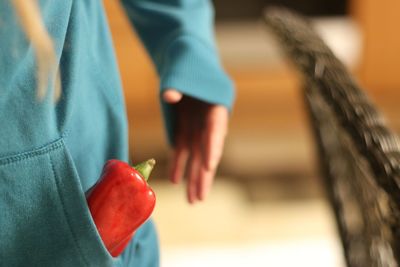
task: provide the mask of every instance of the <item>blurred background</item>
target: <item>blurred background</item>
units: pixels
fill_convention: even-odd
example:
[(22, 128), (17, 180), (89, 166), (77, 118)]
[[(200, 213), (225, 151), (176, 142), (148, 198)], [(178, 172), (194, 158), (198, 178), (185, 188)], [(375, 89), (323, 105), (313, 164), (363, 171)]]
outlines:
[(230, 129), (225, 151), (214, 187), (207, 201), (193, 206), (186, 203), (184, 185), (172, 186), (167, 179), (169, 148), (167, 144), (158, 98), (158, 78), (149, 58), (125, 16), (118, 0), (104, 0), (115, 45), (126, 98), (130, 132), (130, 149), (132, 158), (135, 162), (152, 157), (157, 159), (158, 165), (150, 183), (157, 193), (158, 203), (154, 213), (154, 218), (159, 229), (163, 267), (198, 266), (271, 266), (344, 267), (344, 262), (332, 211), (325, 197), (324, 188), (319, 175), (313, 137), (303, 102), (302, 79), (283, 54), (278, 43), (262, 22), (263, 9), (269, 5), (284, 5), (309, 16), (318, 32), (341, 60), (345, 63), (387, 118), (390, 126), (396, 131), (400, 130), (399, 106), (400, 86), (400, 37), (397, 33), (397, 26), (400, 22), (400, 1), (393, 0), (215, 0), (216, 18), (216, 39), (224, 67), (234, 81), (237, 89), (237, 98), (234, 111), (231, 116)]

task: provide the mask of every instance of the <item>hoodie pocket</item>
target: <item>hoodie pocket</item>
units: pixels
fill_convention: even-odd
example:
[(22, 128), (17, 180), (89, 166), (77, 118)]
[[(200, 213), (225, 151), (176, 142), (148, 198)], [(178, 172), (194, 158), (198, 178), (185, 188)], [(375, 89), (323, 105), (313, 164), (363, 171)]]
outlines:
[(0, 252), (0, 266), (106, 266), (113, 266), (117, 260), (111, 257), (104, 246), (91, 217), (75, 166), (62, 138), (41, 148), (0, 159)]

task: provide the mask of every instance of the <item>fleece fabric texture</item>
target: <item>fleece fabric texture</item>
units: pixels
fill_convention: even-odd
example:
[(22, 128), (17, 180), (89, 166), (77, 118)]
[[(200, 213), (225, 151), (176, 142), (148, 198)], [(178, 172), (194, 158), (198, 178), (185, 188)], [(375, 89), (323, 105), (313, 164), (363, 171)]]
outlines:
[[(107, 252), (96, 229), (86, 204), (84, 192), (98, 181), (104, 163), (112, 158), (128, 161), (128, 140), (125, 108), (116, 61), (103, 8), (100, 0), (39, 0), (40, 8), (45, 25), (54, 41), (62, 82), (62, 96), (59, 102), (53, 103), (51, 94), (54, 89), (50, 84), (47, 97), (39, 102), (36, 96), (36, 63), (33, 50), (21, 29), (11, 0), (0, 1), (0, 229), (0, 266), (97, 266), (129, 266), (154, 267), (159, 265), (158, 243), (154, 226), (151, 219), (140, 228), (122, 256), (114, 258)], [(123, 4), (128, 16), (152, 57), (160, 76), (160, 92), (170, 87), (199, 99), (231, 108), (234, 96), (232, 84), (223, 71), (217, 56), (212, 33), (213, 9), (207, 0), (124, 0)], [(162, 102), (170, 141), (173, 141), (173, 108)]]

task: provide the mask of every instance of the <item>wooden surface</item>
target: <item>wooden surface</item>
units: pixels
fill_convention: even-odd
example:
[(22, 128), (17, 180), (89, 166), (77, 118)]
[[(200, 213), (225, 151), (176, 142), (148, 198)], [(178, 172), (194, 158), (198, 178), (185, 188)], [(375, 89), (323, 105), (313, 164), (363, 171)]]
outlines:
[(372, 0), (353, 0), (351, 8), (351, 12), (359, 24), (364, 38), (364, 42), (363, 61), (360, 70), (360, 77), (363, 83), (371, 90), (389, 93), (396, 91), (400, 88), (400, 36), (398, 28), (400, 24), (400, 1), (396, 0), (384, 0), (380, 1)]

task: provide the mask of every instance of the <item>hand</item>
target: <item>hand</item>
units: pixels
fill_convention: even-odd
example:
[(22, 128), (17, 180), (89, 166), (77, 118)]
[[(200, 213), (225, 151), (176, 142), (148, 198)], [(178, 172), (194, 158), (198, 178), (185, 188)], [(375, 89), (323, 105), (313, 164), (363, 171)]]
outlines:
[(227, 108), (221, 105), (214, 105), (183, 95), (179, 92), (173, 89), (168, 89), (163, 93), (163, 98), (167, 103), (176, 105), (176, 115), (175, 142), (172, 160), (170, 178), (173, 183), (177, 183), (181, 182), (183, 176), (187, 176), (187, 194), (188, 202), (192, 204), (205, 199), (212, 185), (213, 181), (222, 153), (228, 126), (228, 112)]

